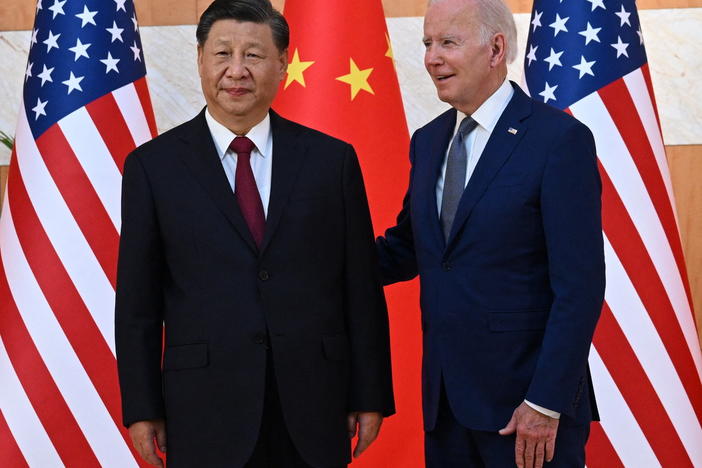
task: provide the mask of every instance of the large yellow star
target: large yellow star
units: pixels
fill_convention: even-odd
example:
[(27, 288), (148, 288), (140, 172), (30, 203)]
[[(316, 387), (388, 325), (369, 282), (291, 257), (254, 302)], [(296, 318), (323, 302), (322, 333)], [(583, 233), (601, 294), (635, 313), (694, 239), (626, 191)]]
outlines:
[(387, 33), (385, 35), (388, 48), (385, 54), (386, 57), (390, 57), (389, 58), (394, 60), (394, 55), (391, 42), (389, 37)]
[(300, 61), (298, 49), (296, 47), (293, 57), (292, 62), (288, 64), (287, 75), (286, 82), (284, 88), (285, 90), (293, 82), (297, 82), (304, 87), (306, 87), (304, 76), (304, 71), (316, 62), (312, 61), (308, 61), (306, 62)]
[(348, 84), (351, 86), (351, 100), (355, 99), (360, 90), (364, 90), (374, 95), (374, 92), (368, 82), (368, 78), (373, 71), (373, 68), (362, 70), (359, 69), (352, 58), (350, 60), (350, 74), (335, 78), (338, 80)]

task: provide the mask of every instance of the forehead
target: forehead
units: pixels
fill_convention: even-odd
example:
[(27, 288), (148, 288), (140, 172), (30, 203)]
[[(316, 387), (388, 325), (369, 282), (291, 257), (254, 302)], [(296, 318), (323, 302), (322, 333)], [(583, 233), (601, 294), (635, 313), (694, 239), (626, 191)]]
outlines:
[(424, 36), (465, 35), (474, 28), (476, 22), (475, 3), (464, 0), (445, 0), (432, 4), (428, 9), (424, 21)]
[(243, 43), (267, 46), (274, 45), (272, 30), (270, 26), (266, 23), (258, 23), (247, 21), (240, 21), (232, 19), (224, 19), (215, 21), (212, 25), (206, 40), (205, 47), (209, 44), (234, 43)]

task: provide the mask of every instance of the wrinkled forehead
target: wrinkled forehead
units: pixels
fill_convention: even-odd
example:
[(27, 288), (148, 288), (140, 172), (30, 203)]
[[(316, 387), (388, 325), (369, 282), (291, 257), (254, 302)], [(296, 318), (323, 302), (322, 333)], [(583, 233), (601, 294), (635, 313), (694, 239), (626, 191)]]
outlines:
[(458, 2), (451, 0), (446, 0), (431, 4), (424, 18), (424, 38), (455, 37), (468, 38), (478, 25), (474, 6), (472, 7), (469, 2)]
[(221, 19), (214, 22), (208, 33), (205, 45), (225, 45), (234, 42), (260, 46), (274, 44), (272, 29), (269, 24), (264, 22), (260, 23), (249, 21), (241, 21), (234, 19)]

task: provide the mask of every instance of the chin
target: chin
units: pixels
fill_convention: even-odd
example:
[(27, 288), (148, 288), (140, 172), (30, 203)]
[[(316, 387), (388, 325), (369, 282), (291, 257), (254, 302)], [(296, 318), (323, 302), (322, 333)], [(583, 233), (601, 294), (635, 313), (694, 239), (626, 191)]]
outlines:
[(448, 93), (439, 91), (437, 93), (438, 97), (441, 101), (446, 102), (450, 104), (452, 99), (451, 100), (451, 96)]

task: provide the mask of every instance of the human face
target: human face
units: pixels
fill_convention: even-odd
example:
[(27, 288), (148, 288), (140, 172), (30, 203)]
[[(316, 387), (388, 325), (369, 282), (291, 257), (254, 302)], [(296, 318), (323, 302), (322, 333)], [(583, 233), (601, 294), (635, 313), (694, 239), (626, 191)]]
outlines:
[(198, 50), (198, 66), (202, 89), (210, 112), (215, 119), (238, 134), (243, 134), (265, 117), (276, 94), (280, 82), (285, 75), (287, 66), (287, 51), (279, 51), (274, 42), (270, 25), (228, 19), (216, 21), (212, 26), (206, 41)]
[(473, 113), (497, 88), (501, 82), (495, 86), (496, 74), (493, 44), (481, 41), (475, 2), (469, 0), (444, 0), (433, 4), (428, 8), (424, 22), (425, 66), (437, 90), (439, 99), (448, 103), (457, 109), (468, 114)]

